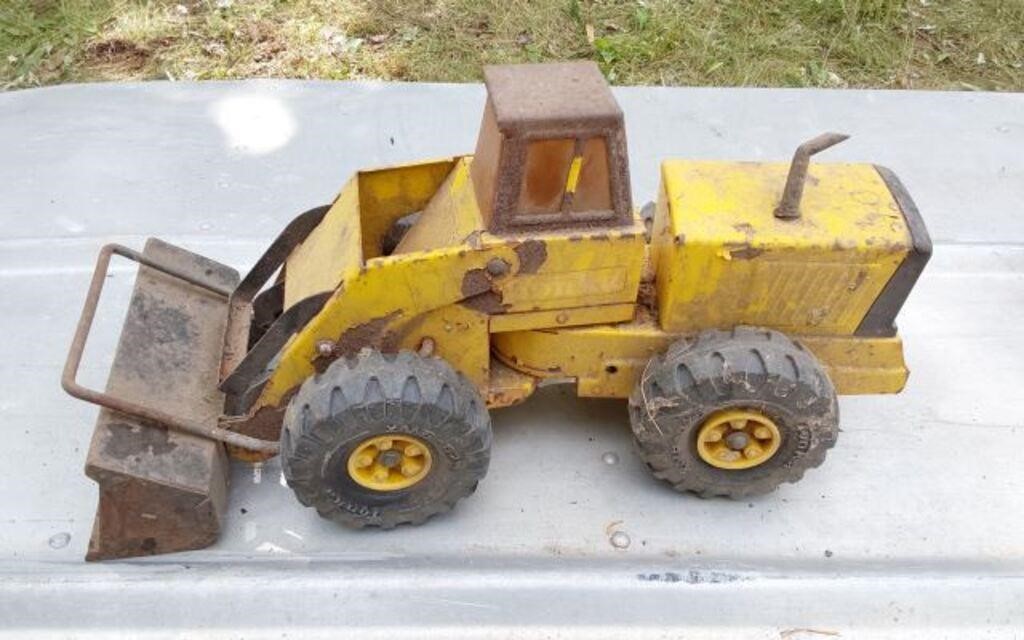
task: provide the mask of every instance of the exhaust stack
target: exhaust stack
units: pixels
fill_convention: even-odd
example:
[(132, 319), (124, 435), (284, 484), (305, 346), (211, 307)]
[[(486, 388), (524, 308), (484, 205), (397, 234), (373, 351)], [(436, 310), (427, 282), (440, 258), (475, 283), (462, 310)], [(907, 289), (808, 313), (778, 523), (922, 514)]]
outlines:
[(774, 212), (776, 218), (789, 220), (798, 219), (800, 215), (800, 206), (809, 163), (810, 157), (839, 143), (849, 138), (849, 135), (837, 133), (824, 133), (800, 145), (795, 151), (787, 178), (782, 197)]

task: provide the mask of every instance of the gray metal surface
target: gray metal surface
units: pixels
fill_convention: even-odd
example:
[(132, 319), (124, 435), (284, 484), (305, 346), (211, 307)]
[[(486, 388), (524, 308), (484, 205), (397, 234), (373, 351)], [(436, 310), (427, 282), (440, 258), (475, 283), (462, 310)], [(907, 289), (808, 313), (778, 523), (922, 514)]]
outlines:
[[(654, 197), (659, 158), (674, 156), (787, 160), (798, 142), (828, 129), (854, 135), (828, 158), (870, 161), (893, 167), (916, 199), (936, 242), (935, 256), (899, 319), (912, 376), (903, 396), (841, 399), (843, 430), (824, 467), (769, 496), (741, 503), (677, 495), (651, 479), (632, 452), (625, 408), (619, 402), (575, 400), (564, 389), (549, 388), (526, 405), (498, 412), (491, 472), (479, 491), (448, 517), (391, 532), (354, 532), (337, 528), (294, 502), (275, 461), (256, 469), (235, 463), (226, 534), (208, 551), (98, 565), (82, 563), (97, 493), (81, 469), (96, 409), (61, 394), (59, 372), (96, 252), (105, 240), (138, 247), (151, 234), (244, 269), (294, 214), (333, 196), (353, 169), (471, 150), (484, 95), (478, 86), (246, 82), (238, 83), (67, 86), (0, 95), (0, 221), (0, 415), (4, 436), (0, 455), (0, 635), (170, 635), (197, 629), (210, 636), (338, 636), (338, 629), (358, 629), (362, 637), (707, 637), (801, 638), (844, 637), (1024, 637), (1024, 339), (1024, 95), (692, 89), (617, 89), (626, 114), (636, 201)], [(131, 287), (132, 265), (114, 269), (83, 365), (82, 381), (103, 384)]]

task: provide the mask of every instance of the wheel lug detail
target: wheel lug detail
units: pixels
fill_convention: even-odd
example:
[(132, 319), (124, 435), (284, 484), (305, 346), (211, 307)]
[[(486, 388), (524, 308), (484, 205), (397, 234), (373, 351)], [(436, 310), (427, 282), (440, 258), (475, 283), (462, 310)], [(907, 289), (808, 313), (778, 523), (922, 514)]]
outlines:
[(396, 466), (402, 461), (402, 454), (393, 448), (380, 453), (378, 457), (378, 462), (383, 466), (389, 468)]
[(346, 467), (349, 478), (358, 484), (371, 490), (384, 492), (401, 490), (411, 487), (422, 480), (431, 472), (432, 462), (432, 455), (425, 442), (414, 436), (389, 430), (385, 433), (367, 438), (357, 445), (349, 455)]
[(422, 469), (422, 465), (414, 461), (407, 461), (401, 465), (401, 472), (403, 476), (407, 477), (411, 477), (416, 475)]
[(726, 445), (734, 451), (739, 451), (745, 449), (749, 443), (750, 439), (746, 433), (741, 431), (735, 431), (726, 436)]
[(725, 470), (736, 470), (752, 468), (764, 463), (775, 455), (782, 443), (782, 434), (774, 422), (766, 415), (755, 409), (736, 408), (722, 410), (707, 417), (697, 430), (696, 445), (698, 455), (710, 466)]

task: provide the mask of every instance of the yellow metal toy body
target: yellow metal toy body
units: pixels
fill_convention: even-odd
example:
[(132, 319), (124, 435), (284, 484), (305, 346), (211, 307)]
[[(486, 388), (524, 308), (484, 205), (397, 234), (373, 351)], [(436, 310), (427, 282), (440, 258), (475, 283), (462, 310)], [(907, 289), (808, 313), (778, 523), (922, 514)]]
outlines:
[[(485, 472), (491, 434), (486, 410), (523, 402), (545, 379), (571, 383), (582, 397), (630, 398), (630, 418), (641, 458), (675, 488), (711, 495), (744, 496), (772, 489), (820, 463), (838, 433), (836, 394), (898, 393), (908, 377), (894, 319), (927, 259), (931, 245), (913, 203), (893, 174), (870, 164), (809, 164), (810, 156), (845, 138), (832, 133), (801, 145), (791, 164), (670, 159), (663, 161), (657, 202), (638, 211), (632, 207), (622, 113), (594, 65), (562, 64), (487, 69), (488, 98), (475, 154), (359, 172), (349, 180), (331, 204), (299, 216), (205, 322), (225, 329), (219, 388), (226, 410), (212, 422), (185, 421), (81, 389), (66, 375), (68, 391), (137, 419), (146, 428), (171, 428), (225, 443), (236, 457), (260, 459), (281, 451), (287, 478), (302, 502), (345, 524), (382, 526), (421, 521), (468, 493)], [(142, 539), (151, 523), (132, 523), (134, 505), (110, 500), (122, 530), (111, 532), (98, 517), (97, 535), (118, 538), (95, 558), (152, 553), (198, 544)], [(120, 470), (118, 479), (150, 482)], [(95, 467), (106, 468), (102, 452), (97, 451)]]
[[(840, 394), (896, 393), (908, 377), (898, 335), (858, 335), (856, 330), (895, 272), (913, 250), (912, 237), (897, 202), (874, 165), (815, 164), (803, 199), (805, 214), (793, 222), (772, 216), (789, 165), (668, 160), (662, 164), (662, 184), (649, 244), (639, 213), (631, 225), (495, 235), (486, 231), (469, 176), (472, 157), (360, 173), (342, 192), (316, 232), (287, 260), (286, 302), (327, 290), (335, 292), (319, 314), (285, 348), (280, 363), (256, 406), (277, 406), (314, 371), (324, 340), (335, 344), (333, 355), (352, 354), (364, 347), (417, 349), (428, 338), (439, 354), (476, 385), (492, 407), (510, 404), (506, 372), (492, 382), (491, 359), (534, 379), (571, 378), (585, 397), (628, 397), (648, 359), (681, 337), (705, 329), (749, 325), (773, 328), (798, 338), (823, 362)], [(416, 211), (424, 212), (392, 255), (353, 260), (362, 251), (379, 243), (384, 230), (374, 209), (359, 207), (364, 176), (374, 177), (373, 187), (397, 194), (388, 204), (391, 222)], [(647, 260), (656, 292), (652, 305), (638, 300)], [(434, 198), (400, 200), (403, 187), (423, 194), (422, 181), (438, 184)], [(486, 266), (494, 259), (509, 265), (505, 273), (490, 275)], [(525, 380), (514, 400), (523, 400), (534, 385)], [(451, 166), (443, 181), (430, 168)]]

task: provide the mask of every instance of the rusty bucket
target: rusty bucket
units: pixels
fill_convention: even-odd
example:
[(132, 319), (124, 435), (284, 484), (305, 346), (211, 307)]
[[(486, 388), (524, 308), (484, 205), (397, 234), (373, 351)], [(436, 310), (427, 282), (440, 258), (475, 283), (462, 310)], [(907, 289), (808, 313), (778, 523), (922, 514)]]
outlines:
[[(99, 502), (86, 560), (103, 560), (202, 548), (216, 541), (222, 524), (228, 492), (228, 463), (222, 442), (167, 426), (168, 420), (214, 431), (225, 400), (217, 385), (230, 291), (238, 284), (239, 274), (229, 267), (155, 239), (149, 239), (141, 255), (113, 244), (103, 249), (61, 383), (70, 394), (101, 405), (86, 463), (86, 474), (99, 484)], [(78, 385), (75, 378), (109, 262), (114, 253), (141, 263), (105, 392), (94, 391)]]

